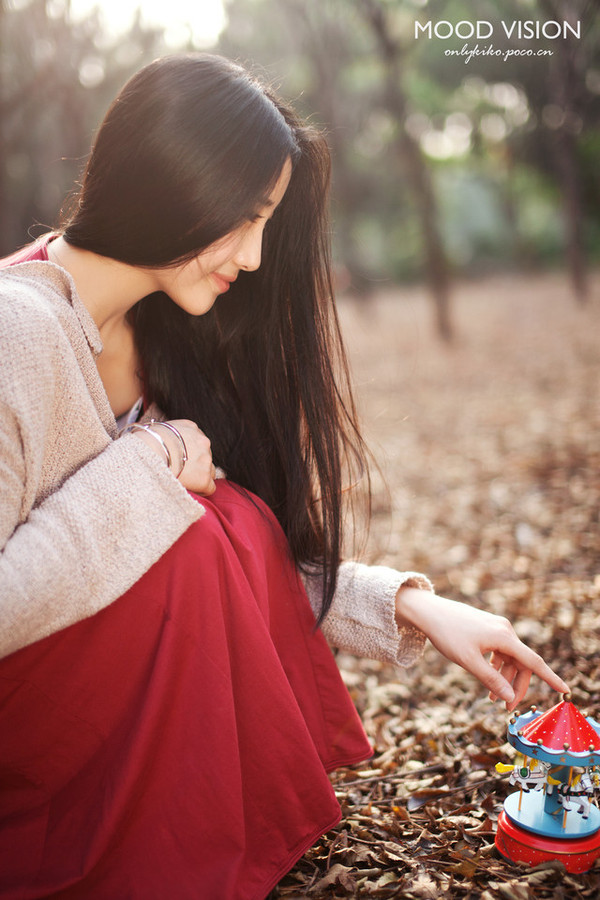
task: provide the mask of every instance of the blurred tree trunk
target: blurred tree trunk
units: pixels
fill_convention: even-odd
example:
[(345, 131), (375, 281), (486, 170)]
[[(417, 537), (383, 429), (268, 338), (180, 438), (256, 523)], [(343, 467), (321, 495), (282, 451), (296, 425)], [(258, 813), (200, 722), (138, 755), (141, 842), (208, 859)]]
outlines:
[(347, 125), (344, 121), (344, 101), (340, 94), (340, 75), (348, 61), (348, 42), (340, 39), (339, 22), (326, 16), (319, 0), (285, 0), (283, 7), (289, 14), (290, 21), (295, 32), (300, 38), (303, 53), (310, 62), (316, 74), (318, 94), (310, 99), (313, 108), (318, 109), (327, 124), (327, 140), (332, 154), (335, 189), (334, 194), (339, 203), (340, 213), (335, 222), (336, 239), (349, 283), (346, 288), (365, 300), (369, 296), (371, 281), (366, 267), (361, 260), (361, 254), (355, 236), (354, 176), (348, 163)]
[(588, 298), (587, 262), (584, 241), (582, 198), (582, 187), (580, 181), (577, 157), (577, 142), (576, 135), (569, 131), (568, 127), (562, 127), (554, 134), (554, 151), (560, 180), (564, 211), (566, 254), (571, 283), (576, 299), (583, 304)]
[[(587, 263), (584, 243), (583, 212), (583, 189), (578, 158), (578, 144), (577, 135), (581, 122), (578, 110), (579, 93), (585, 73), (581, 58), (580, 42), (570, 36), (555, 43), (548, 84), (548, 99), (562, 114), (553, 132), (553, 150), (556, 169), (562, 196), (567, 264), (574, 295), (579, 302), (586, 303), (588, 295)], [(559, 21), (564, 19), (574, 25), (579, 19), (583, 33), (586, 27), (586, 14), (596, 15), (592, 4), (585, 4), (578, 9), (570, 2), (562, 3), (551, 0), (539, 0), (541, 8), (548, 19)]]
[(437, 205), (430, 174), (417, 141), (406, 131), (407, 102), (403, 87), (401, 60), (401, 48), (391, 32), (382, 7), (377, 0), (360, 0), (360, 6), (377, 40), (385, 67), (384, 100), (387, 109), (397, 123), (399, 131), (398, 147), (418, 209), (425, 254), (426, 278), (434, 301), (437, 331), (443, 340), (450, 341), (454, 335), (450, 312), (450, 280), (448, 264), (439, 230)]

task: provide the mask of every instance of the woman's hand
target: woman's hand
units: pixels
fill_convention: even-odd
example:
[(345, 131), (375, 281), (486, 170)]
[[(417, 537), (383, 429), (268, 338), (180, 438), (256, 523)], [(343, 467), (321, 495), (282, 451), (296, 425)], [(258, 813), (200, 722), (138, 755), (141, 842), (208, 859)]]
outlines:
[(415, 588), (403, 587), (398, 592), (396, 599), (396, 616), (399, 624), (409, 623), (423, 631), (439, 652), (478, 678), (489, 691), (491, 700), (499, 698), (505, 701), (507, 710), (515, 709), (526, 693), (532, 673), (537, 675), (556, 691), (563, 692), (568, 691), (568, 685), (552, 671), (540, 656), (520, 641), (511, 624), (506, 618)]
[[(192, 420), (169, 420), (168, 424), (178, 431), (184, 441), (188, 459), (183, 464), (183, 446), (175, 433), (157, 421), (144, 426), (156, 432), (168, 448), (172, 463), (172, 470), (180, 482), (186, 489), (208, 497), (216, 490), (215, 479), (216, 470), (213, 464), (210, 441)], [(161, 454), (161, 446), (152, 435), (146, 434), (145, 430), (140, 429), (133, 432), (158, 454)]]

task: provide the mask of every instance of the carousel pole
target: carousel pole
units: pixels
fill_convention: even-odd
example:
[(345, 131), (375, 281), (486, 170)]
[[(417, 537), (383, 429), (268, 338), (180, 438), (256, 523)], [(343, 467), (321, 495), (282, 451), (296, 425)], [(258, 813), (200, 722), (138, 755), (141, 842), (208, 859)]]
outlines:
[[(567, 793), (571, 787), (572, 781), (573, 771), (573, 767), (570, 767), (567, 785)], [(562, 829), (564, 830), (566, 826), (567, 812), (569, 811), (565, 809), (563, 814), (562, 825)]]
[[(521, 811), (523, 794), (523, 787), (521, 782), (519, 785), (519, 795), (518, 810)], [(524, 756), (523, 761), (523, 766), (527, 768), (528, 758), (529, 757)]]

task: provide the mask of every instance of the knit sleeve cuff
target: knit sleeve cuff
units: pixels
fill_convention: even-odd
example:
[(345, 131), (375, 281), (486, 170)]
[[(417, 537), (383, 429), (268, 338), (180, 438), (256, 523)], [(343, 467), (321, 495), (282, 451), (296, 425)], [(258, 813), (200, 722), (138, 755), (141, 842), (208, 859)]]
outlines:
[[(426, 576), (413, 572), (400, 572), (384, 566), (369, 566), (355, 562), (346, 562), (340, 566), (336, 591), (331, 608), (322, 625), (322, 631), (332, 645), (358, 656), (366, 657), (401, 666), (411, 666), (422, 655), (426, 641), (424, 633), (410, 624), (399, 626), (396, 621), (396, 595), (401, 586), (414, 587), (433, 592), (433, 586)], [(320, 598), (321, 578), (305, 577), (307, 592), (314, 610), (318, 610)]]

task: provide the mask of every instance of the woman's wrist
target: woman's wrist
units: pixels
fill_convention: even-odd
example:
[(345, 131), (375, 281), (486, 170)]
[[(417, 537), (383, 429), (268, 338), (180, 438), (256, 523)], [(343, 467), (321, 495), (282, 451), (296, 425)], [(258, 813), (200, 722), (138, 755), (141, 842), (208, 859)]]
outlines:
[[(177, 451), (179, 454), (179, 462), (177, 470), (173, 472), (177, 478), (181, 475), (188, 459), (187, 447), (184, 439), (181, 433), (172, 423), (153, 419), (150, 422), (146, 427), (152, 434), (157, 434), (164, 441), (169, 437), (174, 436), (177, 443)], [(170, 459), (173, 460), (173, 454), (170, 452)], [(168, 466), (172, 468), (171, 461)]]
[(431, 611), (431, 601), (436, 597), (432, 591), (412, 586), (402, 585), (396, 593), (395, 606), (396, 621), (399, 627), (409, 624), (424, 632), (424, 619), (427, 613)]
[(153, 424), (131, 426), (128, 430), (145, 443), (153, 452), (164, 460), (166, 465), (177, 478), (182, 473), (187, 457), (182, 440), (181, 444), (174, 434), (170, 434), (165, 428), (160, 434)]

